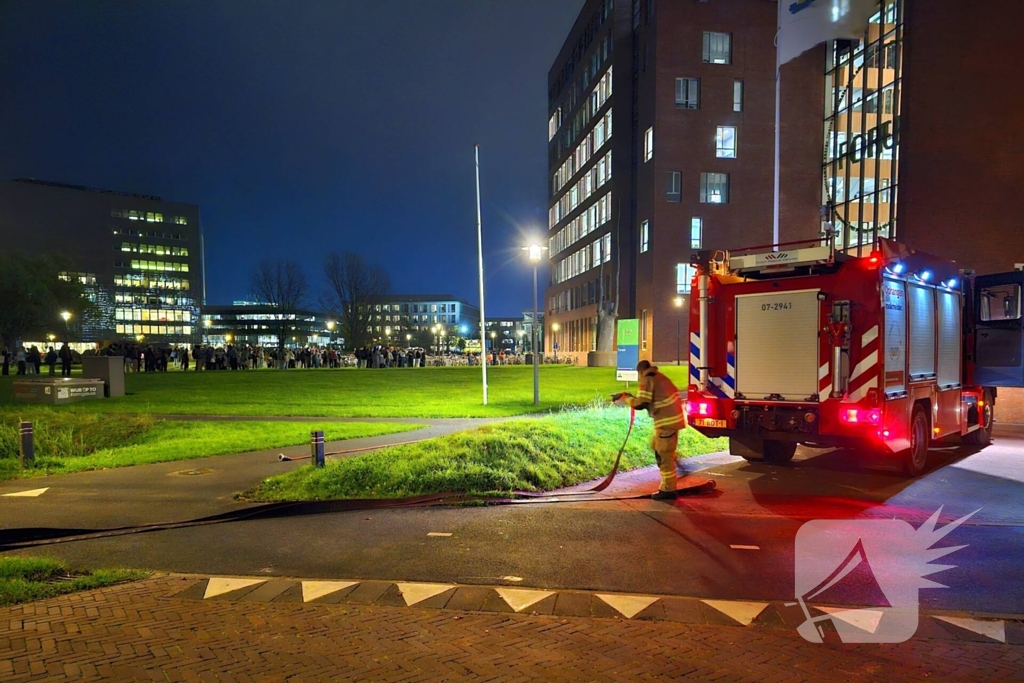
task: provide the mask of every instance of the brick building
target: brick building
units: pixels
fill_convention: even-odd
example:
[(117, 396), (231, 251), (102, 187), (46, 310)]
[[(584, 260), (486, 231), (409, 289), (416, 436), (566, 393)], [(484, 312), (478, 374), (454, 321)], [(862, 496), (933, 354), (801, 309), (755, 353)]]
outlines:
[[(561, 352), (585, 363), (587, 352), (595, 349), (598, 307), (602, 295), (618, 303), (618, 317), (641, 319), (641, 357), (662, 361), (676, 359), (678, 315), (687, 316), (674, 305), (677, 295), (689, 293), (691, 252), (767, 244), (773, 241), (775, 49), (776, 4), (765, 0), (711, 0), (707, 2), (675, 2), (590, 0), (584, 7), (549, 74), (549, 246), (551, 282), (545, 296), (549, 354), (555, 341)], [(784, 240), (814, 238), (820, 229), (821, 145), (816, 133), (821, 124), (823, 47), (806, 54), (782, 68), (782, 94), (781, 235)]]

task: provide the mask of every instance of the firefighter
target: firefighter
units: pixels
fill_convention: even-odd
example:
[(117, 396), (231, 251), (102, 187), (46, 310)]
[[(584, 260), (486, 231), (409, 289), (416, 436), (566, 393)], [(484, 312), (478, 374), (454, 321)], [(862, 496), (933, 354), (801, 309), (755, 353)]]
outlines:
[(643, 359), (637, 366), (640, 388), (636, 397), (628, 393), (613, 395), (613, 401), (618, 405), (626, 405), (649, 412), (654, 422), (654, 432), (652, 443), (661, 476), (660, 488), (651, 498), (658, 500), (668, 500), (677, 498), (676, 452), (678, 441), (678, 432), (686, 426), (683, 405), (679, 390), (669, 378), (659, 372), (658, 367)]

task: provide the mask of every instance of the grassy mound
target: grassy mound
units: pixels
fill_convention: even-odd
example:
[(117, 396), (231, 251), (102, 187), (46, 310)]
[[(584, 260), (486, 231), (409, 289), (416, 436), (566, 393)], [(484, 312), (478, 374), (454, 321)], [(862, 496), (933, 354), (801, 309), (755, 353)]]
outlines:
[(135, 570), (115, 569), (104, 569), (86, 573), (70, 572), (63, 563), (49, 558), (23, 557), (0, 557), (0, 606), (44, 599), (71, 592), (92, 589), (144, 578), (148, 576), (149, 572)]
[[(452, 491), (464, 491), (482, 494), (498, 494), (516, 490), (550, 490), (594, 479), (608, 472), (627, 432), (627, 413), (623, 409), (598, 407), (583, 409), (570, 409), (540, 418), (512, 420), (424, 442), (390, 448), (354, 458), (330, 462), (325, 469), (306, 467), (269, 479), (242, 495), (251, 500), (280, 501), (402, 497)], [(624, 470), (653, 464), (654, 460), (649, 444), (652, 431), (650, 419), (640, 414), (621, 463)], [(679, 454), (685, 457), (722, 450), (725, 440), (711, 440), (690, 429), (680, 433)]]
[(327, 441), (383, 435), (417, 429), (424, 425), (396, 423), (364, 423), (236, 422), (164, 421), (144, 415), (104, 415), (36, 408), (22, 415), (33, 422), (35, 437), (35, 464), (33, 468), (20, 469), (18, 419), (11, 413), (0, 415), (0, 480), (190, 459), (309, 443), (310, 431), (323, 429)]

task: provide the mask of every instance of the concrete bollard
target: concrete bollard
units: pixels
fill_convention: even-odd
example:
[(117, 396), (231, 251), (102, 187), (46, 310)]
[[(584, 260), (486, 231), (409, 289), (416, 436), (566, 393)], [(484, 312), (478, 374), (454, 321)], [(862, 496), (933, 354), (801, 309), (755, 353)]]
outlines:
[(34, 439), (33, 426), (32, 422), (22, 421), (20, 424), (20, 459), (22, 467), (29, 466), (34, 466)]
[(313, 466), (319, 468), (325, 467), (325, 454), (324, 431), (313, 431), (311, 434), (311, 457)]

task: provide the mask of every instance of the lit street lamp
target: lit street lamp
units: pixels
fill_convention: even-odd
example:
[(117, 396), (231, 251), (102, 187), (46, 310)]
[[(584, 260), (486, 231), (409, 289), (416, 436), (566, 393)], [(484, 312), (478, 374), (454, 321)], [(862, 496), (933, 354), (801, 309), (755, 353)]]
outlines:
[(72, 316), (70, 312), (65, 310), (60, 313), (60, 315), (64, 321), (66, 330), (65, 343), (69, 343), (69, 321)]
[(679, 296), (674, 298), (674, 302), (677, 312), (677, 366), (680, 366), (681, 350), (681, 312), (683, 304), (683, 298)]
[(385, 342), (385, 346), (391, 345), (390, 344), (391, 327), (386, 327), (385, 330), (386, 338)]
[(541, 260), (543, 251), (547, 248), (536, 244), (532, 244), (527, 247), (522, 248), (528, 252), (529, 259), (533, 264), (533, 318), (531, 328), (531, 350), (533, 359), (534, 381), (534, 404), (539, 405), (539, 362), (537, 352), (538, 294), (538, 265)]
[(555, 322), (552, 325), (553, 338), (552, 336), (553, 343), (554, 359), (557, 364), (557, 360), (558, 362), (557, 355), (558, 346), (557, 337), (557, 332), (559, 331), (560, 327), (559, 323)]

